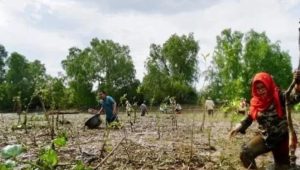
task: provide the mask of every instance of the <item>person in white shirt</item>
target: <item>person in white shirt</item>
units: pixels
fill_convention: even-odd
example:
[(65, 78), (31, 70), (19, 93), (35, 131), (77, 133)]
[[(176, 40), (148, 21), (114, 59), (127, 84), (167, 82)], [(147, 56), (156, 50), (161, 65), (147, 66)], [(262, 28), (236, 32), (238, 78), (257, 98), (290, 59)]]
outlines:
[(175, 112), (178, 114), (180, 114), (182, 109), (181, 105), (178, 103), (177, 103), (175, 108)]
[(132, 106), (128, 100), (126, 100), (126, 112), (129, 117), (130, 115), (133, 110)]
[(213, 116), (214, 112), (214, 109), (215, 105), (213, 100), (211, 100), (210, 96), (205, 102), (205, 110), (207, 111), (209, 116)]
[(141, 116), (145, 116), (146, 113), (148, 113), (148, 110), (146, 105), (144, 100), (144, 102), (140, 105), (141, 115)]

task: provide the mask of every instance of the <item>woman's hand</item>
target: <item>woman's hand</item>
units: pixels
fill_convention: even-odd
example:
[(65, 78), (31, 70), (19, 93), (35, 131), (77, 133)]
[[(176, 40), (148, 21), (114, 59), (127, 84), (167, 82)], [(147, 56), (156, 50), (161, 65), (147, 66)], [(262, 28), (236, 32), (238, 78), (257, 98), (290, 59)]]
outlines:
[(229, 132), (229, 137), (230, 139), (236, 135), (239, 131), (242, 125), (240, 124), (242, 123), (240, 123), (236, 125), (234, 129)]

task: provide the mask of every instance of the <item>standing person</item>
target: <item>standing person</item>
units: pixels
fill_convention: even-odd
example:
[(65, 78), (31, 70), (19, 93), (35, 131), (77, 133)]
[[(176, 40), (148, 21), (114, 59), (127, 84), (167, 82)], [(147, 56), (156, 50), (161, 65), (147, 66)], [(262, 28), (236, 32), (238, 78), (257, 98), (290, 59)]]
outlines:
[[(283, 169), (288, 167), (290, 163), (289, 154), (289, 142), (288, 125), (285, 110), (285, 99), (284, 92), (280, 91), (272, 78), (268, 73), (260, 72), (254, 76), (251, 86), (251, 91), (252, 97), (250, 103), (250, 109), (248, 114), (229, 134), (230, 138), (239, 132), (244, 134), (246, 129), (256, 120), (259, 125), (259, 134), (257, 134), (247, 143), (243, 145), (240, 154), (240, 158), (244, 167), (250, 169), (257, 169), (257, 166), (255, 162), (256, 157), (272, 150), (276, 169)], [(297, 84), (293, 90), (289, 99), (290, 104), (297, 104), (300, 100), (300, 85)], [(294, 79), (299, 80), (300, 76), (300, 72), (298, 71), (294, 73)]]
[(214, 105), (213, 99), (212, 101), (210, 97), (208, 97), (208, 98), (205, 102), (205, 109), (208, 113), (209, 116), (213, 116), (215, 104)]
[(113, 122), (114, 121), (118, 121), (117, 110), (117, 104), (114, 99), (110, 96), (108, 96), (106, 92), (104, 90), (100, 90), (98, 93), (99, 98), (101, 99), (100, 102), (101, 107), (99, 111), (93, 109), (89, 109), (89, 112), (92, 112), (100, 115), (104, 110), (104, 112), (106, 116), (106, 124), (109, 124)]
[(141, 115), (141, 116), (145, 116), (146, 113), (148, 113), (148, 110), (146, 105), (144, 100), (144, 102), (140, 105)]
[(180, 114), (182, 109), (181, 105), (178, 103), (177, 103), (175, 107), (175, 110), (176, 114)]
[(133, 110), (132, 106), (128, 100), (126, 100), (126, 112), (129, 117), (130, 115)]

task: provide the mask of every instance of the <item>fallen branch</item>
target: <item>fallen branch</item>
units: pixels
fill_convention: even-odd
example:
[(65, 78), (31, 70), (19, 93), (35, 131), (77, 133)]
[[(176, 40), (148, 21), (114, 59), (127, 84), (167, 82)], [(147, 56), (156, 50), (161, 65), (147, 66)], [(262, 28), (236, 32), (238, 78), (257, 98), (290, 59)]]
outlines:
[(116, 145), (110, 153), (103, 159), (102, 160), (94, 169), (93, 167), (94, 170), (98, 169), (102, 164), (103, 166), (103, 164), (114, 152), (120, 145), (123, 141), (125, 138), (126, 137), (123, 137), (120, 142)]

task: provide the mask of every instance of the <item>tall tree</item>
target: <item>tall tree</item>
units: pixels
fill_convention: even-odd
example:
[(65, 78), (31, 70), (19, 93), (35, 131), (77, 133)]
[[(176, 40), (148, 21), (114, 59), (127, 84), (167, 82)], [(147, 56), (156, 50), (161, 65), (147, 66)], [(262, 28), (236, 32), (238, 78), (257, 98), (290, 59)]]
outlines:
[[(7, 72), (6, 77), (8, 92), (8, 101), (12, 101), (13, 97), (18, 96), (21, 98), (22, 104), (25, 104), (29, 102), (30, 98), (30, 81), (28, 78), (29, 73), (28, 72), (29, 64), (26, 58), (22, 55), (18, 53), (14, 52), (10, 56), (7, 60), (8, 71)], [(11, 102), (11, 105), (12, 107), (12, 103)]]
[(214, 71), (217, 73), (211, 75), (217, 75), (214, 77), (212, 77), (214, 85), (210, 88), (218, 88), (218, 90), (214, 89), (219, 93), (214, 95), (222, 96), (231, 99), (236, 96), (240, 96), (243, 91), (241, 87), (242, 81), (241, 77), (242, 65), (242, 52), (243, 48), (242, 43), (243, 34), (237, 31), (233, 32), (229, 29), (226, 29), (221, 32), (221, 35), (217, 36), (217, 45), (214, 52), (213, 59), (213, 66), (215, 67)]
[(250, 87), (249, 85), (254, 74), (261, 71), (266, 71), (272, 75), (277, 85), (284, 89), (288, 87), (292, 79), (292, 71), (291, 58), (287, 52), (281, 50), (279, 42), (271, 43), (269, 39), (264, 32), (262, 33), (258, 33), (252, 30), (246, 34), (245, 41), (245, 45), (243, 58), (244, 62), (244, 71), (242, 75), (244, 79), (244, 86), (248, 88), (246, 88), (244, 96), (249, 96)]
[(70, 48), (68, 58), (62, 62), (63, 67), (66, 71), (69, 81), (69, 83), (74, 93), (74, 100), (76, 105), (83, 106), (89, 106), (95, 104), (95, 98), (94, 94), (92, 90), (93, 85), (98, 84), (98, 88), (104, 89), (117, 100), (126, 93), (129, 99), (130, 99), (137, 95), (136, 89), (139, 85), (139, 81), (135, 79), (135, 71), (132, 59), (129, 53), (130, 51), (128, 46), (123, 46), (110, 40), (100, 40), (95, 38), (90, 42), (91, 46), (86, 48), (83, 50), (76, 48)]
[(1, 84), (4, 80), (5, 76), (5, 72), (4, 68), (5, 64), (5, 59), (7, 56), (7, 51), (6, 51), (4, 46), (0, 44), (0, 82)]
[(95, 65), (95, 77), (99, 84), (99, 88), (106, 89), (107, 92), (112, 95), (118, 100), (124, 93), (128, 93), (127, 96), (129, 99), (136, 95), (136, 90), (131, 89), (136, 89), (139, 82), (135, 77), (135, 70), (132, 58), (130, 55), (130, 51), (128, 46), (121, 45), (110, 40), (101, 40), (101, 41), (95, 38), (91, 42), (91, 57), (93, 58)]
[(258, 33), (252, 30), (245, 35), (239, 32), (232, 32), (231, 29), (225, 29), (220, 36), (217, 36), (217, 44), (213, 58), (213, 62), (212, 63), (213, 67), (210, 71), (212, 81), (208, 88), (209, 94), (215, 98), (226, 99), (235, 99), (243, 97), (250, 98), (250, 88), (251, 78), (258, 72), (264, 71), (272, 74), (277, 84), (284, 88), (286, 88), (291, 80), (292, 76), (291, 71), (292, 71), (290, 57), (287, 52), (281, 50), (278, 42), (272, 44), (265, 33)]
[(148, 99), (152, 99), (153, 98), (157, 101), (161, 101), (167, 96), (175, 96), (177, 101), (186, 103), (195, 102), (197, 97), (193, 84), (197, 79), (198, 74), (197, 71), (198, 62), (197, 60), (197, 56), (199, 49), (198, 42), (194, 40), (193, 34), (186, 35), (180, 36), (174, 34), (164, 43), (162, 47), (160, 45), (152, 44), (150, 47), (150, 55), (147, 59), (146, 65), (147, 73), (143, 79), (143, 83), (141, 87), (141, 91), (145, 94)]
[(73, 93), (72, 98), (73, 104), (80, 108), (86, 108), (95, 105), (95, 97), (93, 93), (92, 94), (93, 80), (92, 74), (94, 71), (94, 67), (90, 66), (92, 65), (94, 61), (93, 60), (88, 54), (90, 50), (88, 48), (84, 50), (83, 51), (77, 48), (73, 47), (74, 48), (69, 49), (69, 54), (67, 57), (67, 59), (62, 61), (63, 68), (64, 68), (66, 72), (69, 79), (69, 83), (71, 90)]

